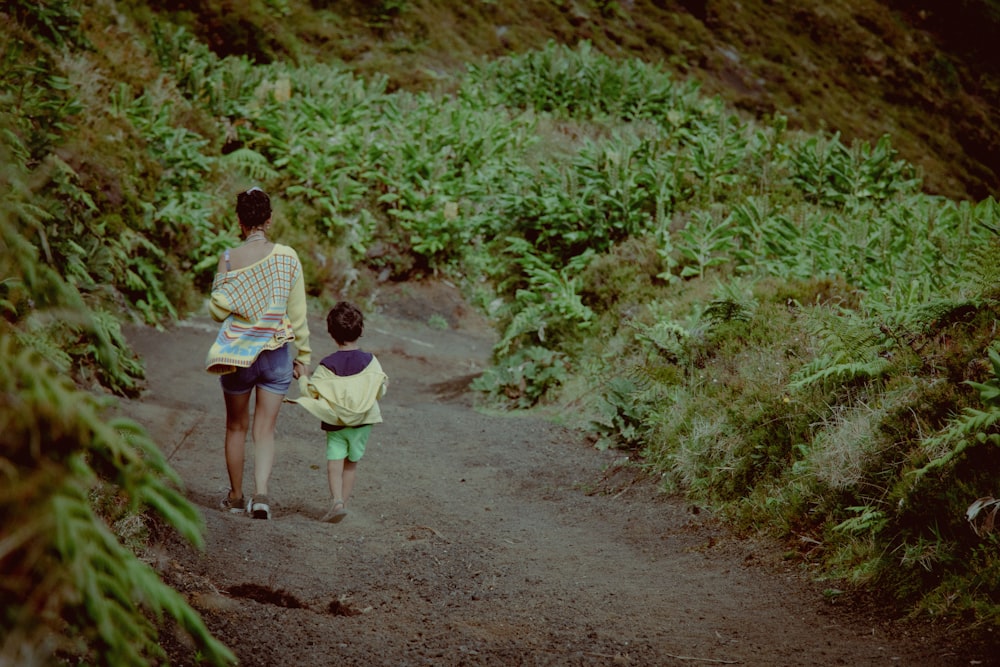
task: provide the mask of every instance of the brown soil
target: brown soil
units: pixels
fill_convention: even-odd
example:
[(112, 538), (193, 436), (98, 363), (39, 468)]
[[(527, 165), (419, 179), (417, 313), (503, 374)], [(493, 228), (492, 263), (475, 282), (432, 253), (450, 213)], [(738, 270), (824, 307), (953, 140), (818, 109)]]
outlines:
[[(285, 405), (278, 421), (278, 455), (271, 481), (272, 521), (228, 515), (215, 508), (228, 486), (222, 454), (223, 406), (217, 380), (202, 371), (202, 359), (216, 328), (207, 317), (194, 317), (167, 331), (133, 330), (130, 338), (147, 363), (148, 391), (124, 408), (160, 442), (206, 520), (206, 548), (201, 552), (168, 534), (149, 554), (166, 581), (185, 594), (213, 632), (237, 654), (241, 665), (896, 665), (993, 664), (989, 649), (965, 644), (941, 628), (887, 620), (877, 610), (833, 602), (792, 563), (782, 560), (777, 545), (735, 537), (709, 515), (662, 493), (618, 452), (598, 452), (579, 433), (531, 416), (489, 415), (475, 409), (467, 385), (488, 359), (492, 336), (448, 285), (405, 286), (379, 297), (380, 311), (370, 317), (363, 345), (378, 355), (392, 382), (383, 406), (385, 423), (377, 427), (359, 470), (358, 485), (346, 519), (335, 526), (317, 521), (328, 506), (323, 441), (318, 423), (297, 405)], [(164, 642), (175, 664), (197, 664), (197, 657), (183, 637), (167, 628)], [(311, 322), (317, 356), (331, 350), (319, 315)], [(426, 325), (433, 312), (450, 321), (444, 332)]]

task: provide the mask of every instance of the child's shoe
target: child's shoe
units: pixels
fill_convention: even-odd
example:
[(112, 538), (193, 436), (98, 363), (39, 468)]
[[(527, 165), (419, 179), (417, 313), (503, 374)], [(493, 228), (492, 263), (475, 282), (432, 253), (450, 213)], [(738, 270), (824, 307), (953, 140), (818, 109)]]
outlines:
[(325, 513), (321, 519), (322, 522), (333, 523), (339, 523), (347, 515), (343, 500), (335, 499), (330, 509)]

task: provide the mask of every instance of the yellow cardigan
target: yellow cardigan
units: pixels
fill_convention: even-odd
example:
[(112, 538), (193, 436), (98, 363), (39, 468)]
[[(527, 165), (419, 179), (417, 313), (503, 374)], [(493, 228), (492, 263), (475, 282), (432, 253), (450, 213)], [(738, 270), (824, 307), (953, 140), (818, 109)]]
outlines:
[(358, 426), (383, 422), (378, 401), (386, 394), (388, 378), (375, 356), (362, 372), (351, 376), (338, 376), (325, 366), (319, 365), (310, 378), (304, 375), (299, 378), (301, 397), (290, 401), (299, 404), (314, 416), (329, 424), (337, 426)]

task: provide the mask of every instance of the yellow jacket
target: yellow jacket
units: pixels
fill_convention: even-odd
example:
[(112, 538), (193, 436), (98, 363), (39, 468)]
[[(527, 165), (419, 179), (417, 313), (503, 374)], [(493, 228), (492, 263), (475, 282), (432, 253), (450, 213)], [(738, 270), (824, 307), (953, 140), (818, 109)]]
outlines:
[(300, 397), (291, 401), (299, 404), (314, 416), (329, 424), (339, 426), (357, 426), (383, 422), (378, 401), (386, 394), (388, 378), (375, 356), (362, 372), (351, 376), (339, 376), (320, 364), (310, 378), (304, 375), (299, 378)]

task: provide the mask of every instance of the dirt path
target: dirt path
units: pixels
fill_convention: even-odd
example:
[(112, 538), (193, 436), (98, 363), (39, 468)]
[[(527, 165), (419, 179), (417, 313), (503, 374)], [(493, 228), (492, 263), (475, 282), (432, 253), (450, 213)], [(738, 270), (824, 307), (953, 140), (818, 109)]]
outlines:
[[(166, 332), (134, 330), (130, 337), (147, 364), (148, 389), (141, 399), (124, 404), (127, 414), (150, 430), (184, 480), (188, 497), (203, 510), (207, 526), (205, 552), (198, 552), (168, 536), (151, 556), (166, 580), (187, 595), (216, 635), (236, 652), (242, 665), (788, 665), (989, 665), (989, 659), (910, 626), (889, 623), (824, 602), (820, 587), (806, 582), (768, 548), (735, 539), (681, 501), (656, 495), (654, 487), (611, 474), (621, 453), (594, 451), (577, 433), (534, 418), (479, 414), (463, 389), (488, 358), (491, 338), (446, 286), (404, 288), (369, 319), (363, 345), (378, 355), (392, 382), (383, 406), (385, 423), (375, 428), (347, 520), (335, 526), (318, 522), (328, 502), (320, 425), (301, 408), (286, 404), (278, 421), (278, 455), (271, 482), (272, 522), (227, 515), (214, 508), (228, 486), (222, 454), (223, 404), (217, 380), (202, 371), (202, 360), (216, 327), (206, 318), (194, 318)], [(197, 663), (182, 637), (168, 637), (167, 646), (178, 665)], [(317, 357), (331, 350), (319, 316), (311, 325)], [(432, 311), (446, 316), (452, 326), (444, 332), (425, 325)]]

